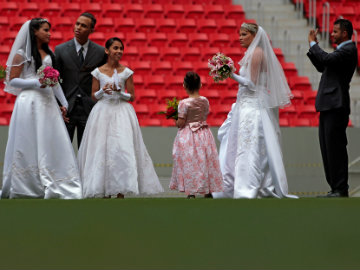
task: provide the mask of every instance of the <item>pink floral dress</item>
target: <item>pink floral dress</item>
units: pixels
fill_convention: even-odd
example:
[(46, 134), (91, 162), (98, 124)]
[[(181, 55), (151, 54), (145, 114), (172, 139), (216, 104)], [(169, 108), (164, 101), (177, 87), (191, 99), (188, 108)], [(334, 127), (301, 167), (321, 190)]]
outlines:
[(223, 184), (222, 175), (220, 168), (217, 150), (213, 136), (206, 122), (206, 119), (209, 112), (209, 103), (207, 98), (201, 96), (197, 98), (187, 98), (179, 102), (178, 115), (186, 120), (186, 124), (183, 128), (179, 129), (174, 142), (172, 155), (173, 157), (173, 166), (172, 177), (170, 183), (170, 189), (178, 190), (187, 194), (193, 195), (197, 193), (202, 194), (206, 194), (223, 190)]

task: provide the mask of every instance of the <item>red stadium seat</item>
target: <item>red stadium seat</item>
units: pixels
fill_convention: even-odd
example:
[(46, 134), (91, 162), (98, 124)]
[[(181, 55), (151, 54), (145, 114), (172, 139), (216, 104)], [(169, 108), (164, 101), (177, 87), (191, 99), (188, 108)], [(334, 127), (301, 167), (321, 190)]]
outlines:
[(166, 76), (173, 75), (173, 72), (172, 63), (168, 61), (156, 61), (152, 62), (152, 70), (154, 75), (164, 75)]
[(5, 31), (9, 29), (10, 25), (8, 17), (4, 16), (0, 16), (0, 31)]
[(139, 50), (141, 57), (142, 60), (145, 61), (159, 61), (160, 59), (160, 53), (158, 47), (152, 46), (146, 46), (144, 47), (140, 47)]
[(304, 97), (303, 93), (304, 93), (303, 91), (295, 90), (292, 91), (293, 96), (292, 101), (291, 99), (292, 104), (297, 105), (303, 105), (304, 103)]
[(207, 34), (203, 33), (191, 33), (189, 34), (188, 35), (189, 40), (189, 44), (190, 46), (199, 47), (208, 47), (209, 45), (209, 39)]
[(135, 19), (142, 18), (144, 13), (144, 10), (142, 5), (140, 4), (126, 4), (122, 7), (124, 7), (124, 11), (123, 15), (127, 17), (130, 17)]
[(14, 2), (8, 1), (10, 2), (5, 2), (1, 3), (0, 8), (0, 15), (3, 16), (12, 17), (16, 17), (16, 16), (18, 13), (19, 6), (18, 5), (16, 2)]
[(101, 4), (99, 3), (84, 3), (82, 1), (80, 5), (83, 12), (89, 12), (95, 16), (96, 17), (101, 17), (102, 9)]
[(90, 38), (91, 38), (92, 41), (102, 46), (104, 46), (104, 45), (106, 41), (104, 33), (100, 32), (95, 32), (93, 33), (92, 33)]
[(174, 62), (173, 65), (174, 73), (178, 75), (185, 75), (188, 71), (192, 71), (193, 69), (193, 67), (192, 62), (187, 61), (184, 61), (180, 62)]
[(116, 27), (115, 31), (126, 33), (131, 33), (135, 32), (135, 22), (133, 18), (116, 18), (115, 20), (114, 18), (115, 27)]
[(145, 4), (147, 5), (143, 5), (144, 13), (144, 17), (147, 18), (151, 18), (156, 19), (162, 17), (163, 17), (164, 12), (163, 10), (163, 6), (159, 4)]
[(197, 19), (202, 17), (205, 15), (204, 6), (199, 4), (193, 4), (189, 5), (184, 5), (185, 15), (186, 18), (192, 18)]
[(161, 48), (160, 51), (162, 60), (167, 61), (179, 61), (181, 60), (181, 56), (180, 49), (176, 47), (163, 47), (165, 48)]
[(9, 122), (10, 119), (6, 117), (0, 117), (0, 125), (5, 125), (3, 126), (9, 125), (10, 121)]
[(143, 104), (141, 103), (150, 104), (156, 104), (157, 102), (157, 95), (155, 90), (151, 89), (143, 89), (139, 90), (136, 90), (136, 103), (138, 103)]
[(153, 119), (158, 119), (163, 120), (161, 119), (166, 119), (164, 114), (159, 114), (159, 112), (163, 112), (166, 111), (167, 107), (166, 103), (165, 102), (161, 104), (154, 104), (150, 106), (149, 105), (150, 117)]
[(163, 47), (167, 46), (168, 45), (168, 41), (167, 36), (165, 33), (147, 33), (147, 39), (149, 43), (150, 46)]
[(224, 104), (232, 104), (236, 102), (237, 94), (238, 91), (234, 90), (230, 90), (228, 91), (222, 91), (220, 95), (221, 97), (221, 103)]
[(273, 49), (276, 56), (280, 63), (281, 63), (285, 62), (285, 58), (281, 48), (275, 48)]
[(59, 3), (47, 2), (43, 2), (45, 3), (41, 3), (39, 7), (40, 7), (40, 15), (43, 17), (49, 18), (52, 24), (52, 18), (60, 16), (61, 12), (61, 7)]
[[(209, 126), (214, 127), (218, 127), (222, 125), (224, 121), (224, 119), (220, 118), (213, 118), (209, 117), (206, 121), (207, 122)], [(210, 108), (210, 114), (211, 112), (211, 106)]]
[(149, 61), (134, 61), (130, 63), (130, 69), (134, 71), (134, 73), (144, 76), (148, 76), (152, 74), (152, 72), (151, 65)]
[(155, 20), (151, 18), (147, 18), (143, 19), (141, 18), (136, 20), (137, 30), (137, 31), (146, 33), (149, 32), (155, 32), (156, 28)]
[(244, 55), (244, 50), (238, 47), (225, 47), (222, 49), (222, 53), (223, 53), (227, 56), (231, 58), (234, 62), (235, 63), (239, 62), (243, 57)]
[(183, 82), (185, 74), (180, 74), (180, 76), (178, 72), (178, 74), (174, 76), (167, 76), (166, 79), (166, 89), (170, 89), (183, 91), (185, 92), (184, 88), (183, 87)]
[(220, 52), (220, 48), (216, 47), (212, 47), (214, 46), (210, 47), (206, 47), (201, 49), (202, 55), (203, 58), (201, 58), (205, 61), (209, 61), (207, 60), (210, 59), (217, 53)]
[(174, 18), (172, 19), (179, 18), (183, 18), (185, 13), (183, 5), (173, 4), (167, 4), (165, 5), (164, 6), (164, 11), (167, 18)]
[(206, 90), (205, 92), (204, 90), (202, 94), (208, 99), (211, 106), (215, 104), (220, 104), (221, 102), (221, 97), (219, 93), (219, 91), (215, 90)]
[(204, 61), (193, 61), (193, 69), (201, 76), (209, 76), (209, 71), (210, 71), (208, 67), (208, 63)]
[(289, 125), (289, 120), (286, 118), (281, 118), (280, 117), (279, 122), (280, 127), (289, 127), (290, 123)]
[(213, 19), (199, 19), (197, 22), (198, 28), (200, 33), (205, 33), (210, 35), (217, 32), (217, 22)]
[(136, 92), (136, 89), (145, 89), (145, 86), (143, 76), (139, 75), (135, 76), (133, 78), (135, 90)]
[(284, 71), (286, 77), (288, 78), (292, 77), (296, 77), (298, 75), (296, 67), (294, 63), (292, 62), (281, 62), (282, 67)]
[(208, 89), (215, 90), (224, 91), (226, 89), (227, 91), (227, 83), (225, 79), (225, 81), (221, 81), (215, 82), (212, 77), (207, 76), (209, 77), (206, 77), (206, 78), (208, 85)]
[(216, 47), (222, 47), (229, 46), (230, 42), (230, 40), (229, 35), (221, 33), (215, 33), (209, 36), (211, 46)]
[[(64, 17), (77, 18), (78, 18), (81, 13), (82, 10), (79, 3), (62, 3), (62, 14)], [(75, 20), (74, 23), (75, 25)]]
[(206, 17), (210, 19), (223, 19), (225, 18), (224, 13), (225, 15), (223, 5), (206, 5), (204, 6)]
[(62, 32), (58, 31), (52, 31), (51, 34), (50, 44), (54, 47), (58, 45), (59, 44), (60, 44), (64, 41), (63, 37)]
[(169, 45), (173, 47), (178, 47), (183, 48), (181, 47), (186, 47), (188, 43), (188, 38), (186, 34), (184, 33), (168, 33), (167, 36), (169, 41)]
[(4, 63), (6, 62), (11, 49), (12, 48), (8, 45), (0, 45), (0, 63)]
[(289, 121), (289, 126), (294, 127), (307, 127), (311, 126), (311, 121), (310, 119), (302, 118), (290, 118)]
[(314, 117), (317, 117), (318, 114), (315, 109), (315, 106), (311, 105), (297, 105), (296, 107), (297, 113), (299, 118), (306, 118), (310, 119)]
[(158, 91), (158, 100), (161, 104), (165, 104), (166, 102), (166, 100), (170, 100), (174, 98), (175, 97), (177, 97), (177, 90), (166, 89), (168, 90), (164, 91)]
[(290, 105), (292, 106), (289, 106), (279, 110), (279, 114), (280, 118), (288, 118), (288, 119), (296, 117), (297, 113), (296, 109), (294, 105)]
[(4, 31), (2, 34), (2, 44), (5, 45), (12, 45), (16, 37), (18, 32), (16, 31)]
[(52, 30), (57, 31), (65, 32), (68, 31), (68, 32), (73, 30), (75, 22), (68, 17), (60, 17), (56, 18), (52, 18), (51, 21), (52, 26)]
[(137, 33), (131, 33), (129, 32), (125, 34), (126, 40), (127, 45), (130, 46), (140, 46), (144, 47), (147, 45), (147, 41), (146, 34), (144, 33), (139, 32)]
[[(124, 52), (122, 59), (122, 60), (130, 62), (134, 61), (139, 59), (139, 51), (137, 47), (135, 46), (126, 46)], [(90, 37), (91, 39), (91, 36)]]
[(175, 120), (173, 119), (165, 119), (167, 118), (161, 120), (161, 125), (164, 127), (170, 127), (168, 126), (172, 127), (176, 126)]
[(114, 22), (112, 18), (111, 17), (105, 18), (102, 17), (98, 19), (95, 28), (97, 32), (100, 32), (107, 33), (113, 31), (114, 26)]
[(289, 80), (289, 85), (292, 90), (301, 90), (305, 91), (312, 90), (312, 87), (310, 83), (309, 78), (304, 76), (301, 76), (297, 77), (290, 77)]
[(231, 104), (216, 104), (211, 106), (212, 116), (217, 118), (225, 120), (227, 116), (231, 109)]
[(134, 108), (135, 111), (138, 118), (139, 119), (143, 119), (148, 117), (149, 115), (149, 110), (148, 105), (144, 104), (133, 104)]
[(161, 126), (161, 120), (159, 119), (139, 119), (139, 125), (142, 126)]
[(122, 16), (123, 11), (123, 7), (121, 4), (115, 3), (103, 3), (102, 6), (103, 11), (103, 15), (104, 17), (121, 18)]
[(14, 103), (4, 103), (6, 104), (1, 104), (0, 109), (0, 117), (4, 117), (8, 119), (10, 119), (14, 106)]
[(304, 91), (303, 93), (304, 101), (306, 105), (310, 105), (314, 106), (315, 104), (316, 97), (317, 95), (317, 91)]
[(201, 59), (201, 52), (199, 48), (197, 47), (186, 47), (181, 50), (182, 52), (182, 59), (185, 61), (200, 61)]
[(356, 14), (354, 8), (352, 6), (348, 6), (343, 5), (339, 6), (338, 6), (335, 11), (337, 16), (341, 16), (345, 19), (347, 19), (351, 21), (354, 21), (356, 18)]
[(29, 20), (28, 17), (17, 17), (16, 20), (13, 21), (10, 26), (10, 30), (13, 31), (19, 31), (21, 27), (25, 22)]
[(218, 19), (220, 20), (216, 20), (216, 22), (218, 26), (220, 33), (224, 33), (232, 35), (237, 32), (238, 32), (240, 28), (237, 24), (235, 19)]
[(161, 75), (155, 75), (151, 76), (148, 76), (144, 77), (145, 84), (146, 88), (151, 89), (153, 89), (157, 91), (160, 90), (164, 90), (165, 88), (165, 84), (164, 77)]
[(177, 22), (177, 28), (179, 32), (184, 33), (196, 33), (197, 29), (197, 22), (194, 20), (196, 19), (188, 18), (186, 19), (178, 19)]
[(245, 19), (245, 13), (242, 6), (240, 5), (225, 5), (224, 8), (225, 13), (226, 17), (226, 18), (230, 19), (234, 19), (238, 20)]
[(165, 18), (161, 18), (156, 20), (156, 25), (158, 25), (158, 31), (162, 33), (175, 33), (177, 28), (177, 26), (175, 20), (171, 18), (163, 19)]

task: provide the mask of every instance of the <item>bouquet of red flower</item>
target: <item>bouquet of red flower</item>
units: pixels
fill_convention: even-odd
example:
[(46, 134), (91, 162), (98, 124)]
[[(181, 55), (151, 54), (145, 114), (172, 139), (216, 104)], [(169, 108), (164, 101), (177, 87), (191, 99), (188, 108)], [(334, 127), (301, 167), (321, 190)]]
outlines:
[(42, 85), (53, 87), (54, 86), (58, 83), (62, 82), (62, 81), (59, 77), (59, 71), (49, 66), (42, 66), (38, 69), (37, 74), (39, 76), (39, 80)]
[(210, 69), (209, 75), (212, 76), (215, 82), (221, 81), (227, 79), (230, 75), (231, 73), (236, 71), (233, 60), (230, 58), (219, 52), (218, 53), (208, 60), (208, 66)]
[(178, 108), (179, 100), (175, 97), (171, 100), (167, 100), (167, 110), (165, 111), (160, 111), (159, 114), (165, 114), (167, 120), (171, 118), (177, 120), (178, 118)]

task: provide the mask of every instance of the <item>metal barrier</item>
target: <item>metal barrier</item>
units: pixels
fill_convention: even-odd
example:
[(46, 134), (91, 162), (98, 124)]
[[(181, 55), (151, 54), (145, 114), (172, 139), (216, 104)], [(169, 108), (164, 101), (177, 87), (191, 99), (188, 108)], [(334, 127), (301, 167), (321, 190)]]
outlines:
[(314, 30), (316, 27), (316, 0), (309, 0), (309, 22), (310, 28), (311, 26)]

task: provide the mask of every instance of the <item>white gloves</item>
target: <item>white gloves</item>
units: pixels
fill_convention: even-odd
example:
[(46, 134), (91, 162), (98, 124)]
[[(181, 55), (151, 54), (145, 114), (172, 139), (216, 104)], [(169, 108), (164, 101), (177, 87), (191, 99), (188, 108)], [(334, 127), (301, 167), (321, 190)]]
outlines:
[(102, 98), (105, 93), (103, 89), (104, 88), (100, 88), (100, 90), (98, 90), (98, 91), (94, 93), (95, 98), (98, 100)]
[(19, 88), (24, 90), (26, 89), (30, 89), (43, 90), (39, 87), (41, 87), (41, 84), (38, 79), (27, 79), (15, 78), (10, 81), (10, 86), (15, 88)]
[(131, 94), (130, 93), (120, 92), (120, 95), (121, 99), (122, 99), (127, 101), (131, 99)]
[(236, 81), (243, 86), (247, 86), (250, 90), (254, 90), (255, 86), (253, 82), (242, 76), (238, 75), (234, 73), (231, 73), (230, 77)]
[(57, 84), (56, 85), (52, 87), (54, 93), (56, 97), (62, 105), (64, 108), (65, 106), (67, 110), (68, 108), (68, 103), (65, 97), (62, 89), (59, 83)]

